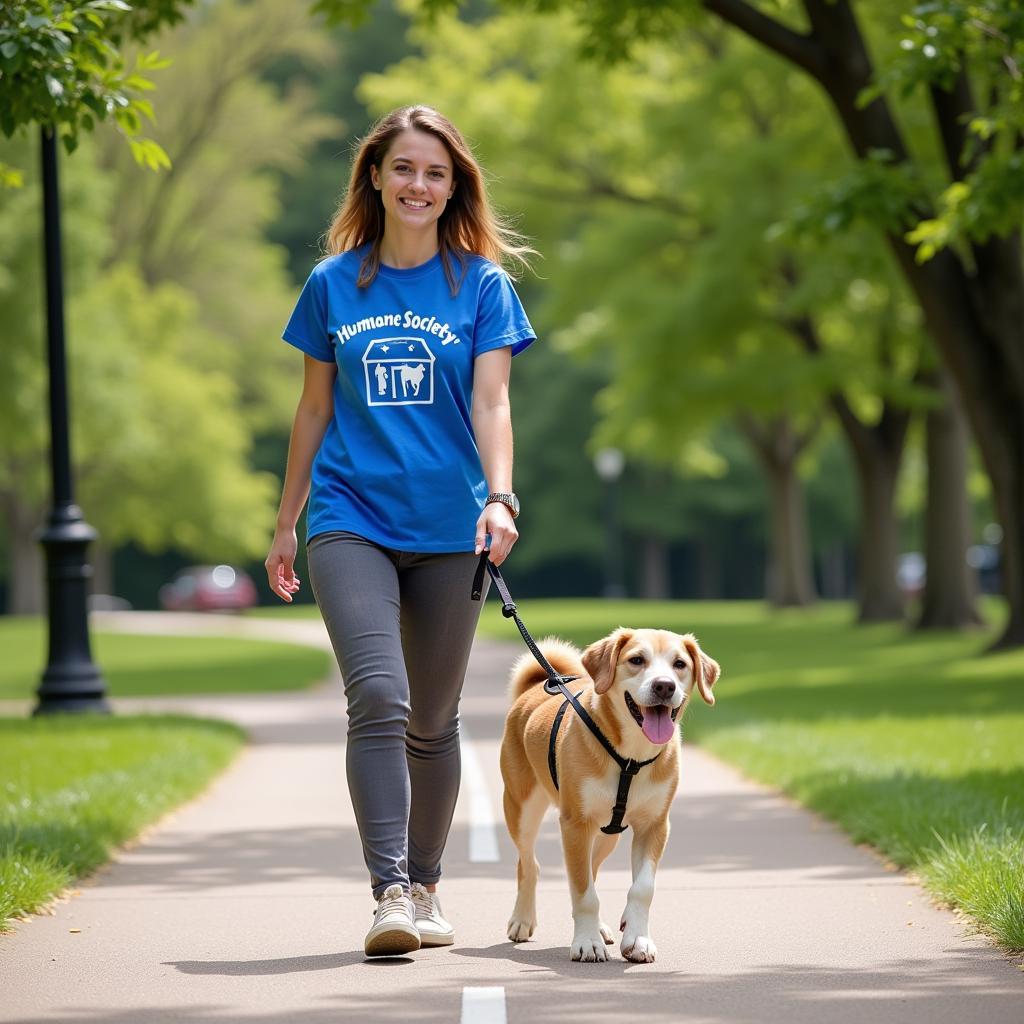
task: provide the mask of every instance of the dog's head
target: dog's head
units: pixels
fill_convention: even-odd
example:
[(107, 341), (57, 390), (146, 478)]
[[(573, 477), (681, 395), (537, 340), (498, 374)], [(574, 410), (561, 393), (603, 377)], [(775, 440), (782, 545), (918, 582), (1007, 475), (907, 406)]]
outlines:
[(582, 655), (582, 663), (593, 680), (596, 693), (604, 694), (616, 686), (621, 692), (626, 711), (651, 743), (664, 744), (675, 736), (675, 720), (695, 685), (706, 704), (714, 704), (713, 686), (720, 674), (720, 665), (702, 650), (693, 634), (680, 635), (666, 630), (619, 628), (607, 637), (589, 646)]

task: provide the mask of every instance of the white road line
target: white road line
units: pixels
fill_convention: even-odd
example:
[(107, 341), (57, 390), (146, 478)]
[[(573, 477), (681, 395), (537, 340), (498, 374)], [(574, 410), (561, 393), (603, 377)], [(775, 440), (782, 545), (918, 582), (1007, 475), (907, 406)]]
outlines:
[(504, 987), (464, 987), (463, 994), (461, 1016), (461, 1024), (507, 1024)]
[(500, 861), (495, 816), (485, 776), (471, 739), (464, 726), (460, 726), (460, 739), (462, 763), (462, 780), (468, 792), (470, 817), (469, 844), (469, 858), (471, 862), (484, 863), (495, 863)]

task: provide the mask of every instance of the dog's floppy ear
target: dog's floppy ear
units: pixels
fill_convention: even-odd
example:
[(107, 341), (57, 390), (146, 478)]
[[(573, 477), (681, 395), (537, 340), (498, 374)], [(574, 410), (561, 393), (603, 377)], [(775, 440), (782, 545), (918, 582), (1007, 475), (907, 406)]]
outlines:
[(633, 637), (634, 633), (632, 629), (620, 627), (607, 637), (590, 645), (582, 654), (582, 662), (586, 670), (594, 681), (596, 692), (600, 694), (606, 692), (614, 681), (619, 654), (623, 646)]
[(683, 638), (683, 643), (693, 662), (693, 670), (696, 684), (702, 697), (707, 704), (712, 705), (716, 702), (712, 689), (720, 674), (720, 665), (702, 650), (693, 634), (686, 634)]

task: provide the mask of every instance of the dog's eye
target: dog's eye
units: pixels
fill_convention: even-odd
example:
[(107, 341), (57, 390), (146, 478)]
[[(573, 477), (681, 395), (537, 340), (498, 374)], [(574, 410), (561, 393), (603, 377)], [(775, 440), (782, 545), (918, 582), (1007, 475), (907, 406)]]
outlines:
[(644, 655), (634, 655), (628, 658), (628, 662), (633, 665), (640, 666), (645, 665), (645, 660)]
[(685, 670), (688, 666), (686, 662), (682, 659), (677, 659), (674, 663), (674, 668), (681, 670)]

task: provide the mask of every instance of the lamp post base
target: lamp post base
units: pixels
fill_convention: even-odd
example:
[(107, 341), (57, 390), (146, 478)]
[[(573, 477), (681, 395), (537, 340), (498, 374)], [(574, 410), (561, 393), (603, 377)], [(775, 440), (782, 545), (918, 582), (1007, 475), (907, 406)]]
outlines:
[(83, 520), (80, 509), (71, 503), (53, 507), (49, 524), (36, 536), (45, 549), (47, 573), (49, 640), (49, 658), (37, 691), (38, 703), (32, 714), (91, 712), (109, 714), (112, 710), (106, 698), (106, 681), (92, 660), (87, 617), (87, 584), (93, 572), (86, 559), (87, 545), (96, 538), (96, 531)]

